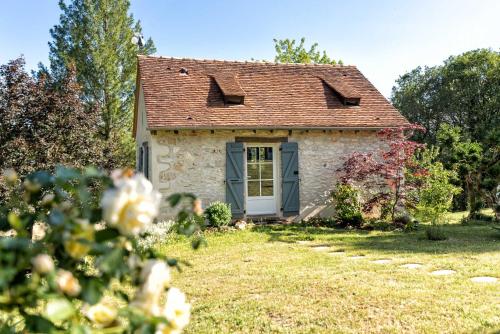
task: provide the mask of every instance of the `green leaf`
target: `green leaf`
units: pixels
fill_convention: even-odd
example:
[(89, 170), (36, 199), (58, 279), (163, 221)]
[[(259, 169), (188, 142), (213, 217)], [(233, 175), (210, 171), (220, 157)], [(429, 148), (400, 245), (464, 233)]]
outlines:
[(23, 224), (22, 224), (21, 220), (18, 215), (13, 212), (9, 212), (8, 217), (8, 221), (9, 223), (14, 229), (19, 230), (23, 228)]
[(60, 166), (59, 165), (56, 169), (55, 176), (58, 181), (66, 182), (66, 181), (78, 179), (80, 178), (80, 174), (78, 170), (77, 169)]
[(167, 198), (167, 200), (172, 208), (173, 207), (177, 206), (182, 198), (182, 195), (178, 193), (176, 193), (171, 195)]
[(97, 282), (97, 278), (91, 278), (87, 280), (82, 280), (83, 285), (82, 294), (82, 299), (86, 302), (91, 305), (93, 305), (99, 302), (102, 296), (103, 290), (104, 288), (102, 284), (98, 281)]
[(49, 215), (49, 224), (56, 226), (62, 225), (64, 223), (65, 219), (63, 212), (56, 208), (54, 209), (52, 209)]
[(52, 177), (50, 173), (46, 171), (38, 171), (28, 175), (27, 179), (32, 182), (38, 184), (42, 187), (46, 187), (50, 185), (52, 182)]
[(112, 250), (110, 253), (99, 258), (98, 262), (98, 266), (102, 272), (109, 274), (113, 274), (123, 263), (123, 250), (120, 248), (119, 248)]
[(120, 235), (119, 231), (116, 229), (112, 228), (109, 228), (95, 232), (95, 241), (99, 243), (114, 239)]
[(63, 321), (73, 316), (75, 312), (73, 305), (71, 302), (64, 298), (55, 299), (49, 300), (45, 308), (44, 314), (46, 318), (53, 322)]
[(56, 331), (56, 327), (55, 326), (52, 322), (41, 316), (35, 315), (29, 315), (25, 317), (25, 320), (26, 328), (29, 332), (34, 333), (51, 333)]

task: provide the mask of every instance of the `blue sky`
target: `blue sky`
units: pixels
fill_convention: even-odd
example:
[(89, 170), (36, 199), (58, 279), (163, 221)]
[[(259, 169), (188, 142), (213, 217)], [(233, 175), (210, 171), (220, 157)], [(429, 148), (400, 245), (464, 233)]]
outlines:
[[(246, 1), (132, 0), (131, 10), (136, 18), (141, 20), (145, 37), (150, 36), (156, 41), (157, 55), (196, 58), (238, 60), (263, 59), (274, 60), (273, 38), (295, 38), (306, 37), (307, 42), (316, 42), (334, 58), (343, 60), (345, 64), (357, 65), (360, 69), (384, 95), (389, 96), (396, 77), (420, 65), (437, 65), (450, 55), (477, 48), (488, 47), (498, 50), (500, 46), (500, 0), (476, 0), (362, 1), (296, 1), (260, 0)], [(50, 39), (49, 29), (58, 22), (59, 12), (57, 0), (3, 0), (0, 15), (0, 64), (24, 53), (28, 68), (35, 68), (38, 62), (48, 63), (48, 48), (47, 43)]]

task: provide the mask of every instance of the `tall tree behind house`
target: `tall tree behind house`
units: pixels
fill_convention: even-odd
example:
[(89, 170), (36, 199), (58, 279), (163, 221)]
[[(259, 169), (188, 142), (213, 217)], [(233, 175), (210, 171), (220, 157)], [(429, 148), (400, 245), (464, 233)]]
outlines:
[(53, 40), (49, 42), (50, 52), (50, 68), (55, 79), (64, 78), (68, 67), (73, 65), (76, 70), (77, 79), (82, 88), (82, 98), (88, 108), (96, 108), (100, 110), (99, 128), (101, 136), (106, 140), (118, 141), (122, 144), (121, 149), (113, 153), (117, 158), (120, 165), (131, 165), (134, 159), (131, 129), (136, 69), (136, 54), (150, 55), (156, 51), (153, 41), (149, 38), (145, 43), (134, 43), (134, 36), (140, 36), (142, 32), (140, 21), (136, 21), (129, 12), (130, 4), (129, 0), (72, 0), (67, 5), (65, 1), (60, 0), (59, 5), (62, 12), (59, 23), (50, 30)]

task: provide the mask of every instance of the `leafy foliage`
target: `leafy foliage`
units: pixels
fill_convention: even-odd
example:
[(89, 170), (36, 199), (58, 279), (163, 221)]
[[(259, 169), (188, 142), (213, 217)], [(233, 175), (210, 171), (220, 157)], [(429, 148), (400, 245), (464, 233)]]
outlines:
[[(2, 155), (0, 162), (0, 169), (14, 168), (19, 174), (24, 176), (38, 169), (53, 170), (58, 163), (80, 168), (87, 165), (97, 165), (103, 167), (109, 167), (115, 163), (107, 157), (111, 147), (100, 139), (98, 135), (98, 113), (96, 109), (86, 109), (79, 98), (80, 90), (75, 78), (74, 68), (69, 68), (56, 87), (54, 80), (50, 75), (43, 75), (36, 77), (29, 76), (24, 69), (24, 60), (20, 58), (0, 66), (0, 151)], [(4, 197), (5, 189), (0, 179), (0, 199)]]
[(334, 203), (335, 209), (335, 217), (338, 221), (342, 227), (350, 226), (355, 227), (360, 227), (363, 222), (361, 211), (361, 206), (359, 202), (358, 196), (359, 196), (358, 192), (355, 188), (348, 184), (344, 183), (339, 183), (336, 187), (332, 194), (332, 198)]
[(230, 222), (232, 217), (231, 212), (230, 204), (228, 204), (218, 201), (217, 201), (210, 204), (205, 210), (205, 215), (207, 219), (210, 226), (219, 227), (223, 226), (227, 226)]
[[(439, 144), (442, 154), (439, 159), (447, 168), (456, 163), (455, 159), (460, 155), (466, 160), (476, 155), (483, 155), (471, 166), (472, 160), (465, 164), (480, 172), (472, 174), (468, 168), (458, 170), (460, 183), (458, 185), (464, 189), (463, 197), (455, 203), (455, 208), (464, 209), (466, 202), (474, 213), (482, 201), (491, 207), (493, 200), (493, 190), (500, 182), (500, 165), (499, 161), (500, 141), (500, 52), (487, 49), (478, 49), (448, 58), (443, 65), (423, 68), (419, 67), (403, 75), (397, 80), (392, 92), (392, 102), (409, 120), (423, 125), (429, 131), (418, 135), (417, 140), (430, 144)], [(444, 133), (451, 142), (441, 140)], [(453, 149), (454, 153), (449, 152)]]
[(303, 36), (297, 46), (295, 39), (284, 39), (282, 40), (274, 39), (276, 53), (275, 60), (276, 62), (283, 63), (328, 64), (342, 64), (341, 60), (337, 61), (329, 57), (326, 53), (326, 51), (321, 52), (317, 50), (318, 46), (318, 43), (314, 43), (307, 51), (305, 47), (305, 39)]
[(436, 160), (440, 151), (436, 148), (429, 148), (419, 152), (415, 158), (415, 163), (420, 166), (422, 172), (415, 174), (408, 173), (407, 177), (410, 182), (417, 183), (420, 185), (410, 192), (410, 196), (414, 196), (412, 202), (416, 204), (410, 207), (410, 209), (416, 217), (424, 221), (435, 223), (439, 222), (446, 212), (451, 208), (453, 197), (461, 192), (460, 188), (450, 182), (458, 177), (455, 171), (445, 169), (442, 163)]
[(466, 192), (468, 207), (470, 211), (470, 216), (473, 216), (482, 208), (484, 200), (491, 207), (495, 206), (497, 186), (500, 180), (500, 146), (491, 146), (485, 153), (483, 145), (476, 141), (472, 141), (464, 137), (460, 128), (444, 124), (440, 128), (437, 135), (438, 145), (442, 147), (440, 156), (441, 160), (445, 162), (445, 166), (457, 172), (460, 176)]
[(394, 221), (397, 211), (406, 208), (408, 204), (408, 194), (417, 184), (405, 180), (405, 174), (411, 173), (416, 174), (421, 172), (419, 166), (415, 165), (413, 158), (416, 151), (425, 146), (409, 139), (415, 131), (423, 131), (422, 127), (415, 125), (411, 125), (404, 127), (383, 129), (377, 134), (382, 142), (381, 148), (373, 152), (364, 153), (356, 152), (349, 157), (338, 171), (341, 173), (341, 182), (356, 185), (363, 191), (362, 196), (364, 200), (363, 211), (370, 212), (374, 207), (387, 208), (391, 221)]
[[(138, 238), (154, 220), (159, 204), (159, 195), (144, 177), (126, 172), (109, 177), (97, 169), (87, 168), (82, 171), (70, 168), (58, 167), (54, 174), (44, 171), (37, 171), (27, 176), (21, 183), (11, 172), (7, 180), (11, 186), (19, 188), (19, 198), (0, 206), (0, 231), (15, 231), (13, 237), (0, 236), (0, 310), (14, 315), (5, 320), (0, 320), (0, 331), (16, 325), (22, 332), (59, 332), (88, 333), (92, 329), (105, 327), (113, 333), (130, 332), (152, 333), (156, 331), (167, 330), (180, 332), (189, 319), (189, 307), (183, 294), (173, 287), (168, 290), (165, 305), (160, 305), (160, 298), (168, 286), (170, 278), (169, 266), (179, 267), (179, 261), (156, 252), (153, 248), (138, 246)], [(180, 223), (192, 222), (190, 213), (182, 211)], [(33, 231), (36, 223), (47, 227), (43, 233)], [(124, 286), (131, 286), (136, 294), (131, 294)]]
[(51, 71), (57, 79), (64, 78), (68, 67), (72, 65), (77, 69), (77, 81), (83, 88), (82, 97), (89, 108), (97, 108), (100, 112), (99, 127), (102, 137), (109, 141), (118, 141), (122, 143), (113, 153), (117, 158), (121, 158), (120, 165), (125, 166), (132, 165), (134, 158), (133, 143), (130, 135), (132, 119), (133, 99), (135, 83), (137, 54), (153, 54), (156, 50), (153, 42), (150, 38), (142, 45), (133, 43), (133, 37), (141, 35), (142, 29), (139, 21), (135, 21), (132, 15), (128, 13), (130, 6), (129, 0), (108, 1), (104, 0), (72, 0), (67, 5), (65, 1), (59, 0), (59, 6), (62, 12), (59, 24), (50, 29), (53, 41), (49, 43), (50, 53)]

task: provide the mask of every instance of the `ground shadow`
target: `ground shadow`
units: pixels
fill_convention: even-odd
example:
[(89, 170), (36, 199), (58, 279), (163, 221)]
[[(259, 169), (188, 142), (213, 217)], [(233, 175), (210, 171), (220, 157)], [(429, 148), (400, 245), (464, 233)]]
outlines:
[(414, 232), (405, 232), (393, 231), (389, 232), (350, 230), (307, 226), (302, 224), (293, 224), (291, 225), (267, 225), (254, 227), (253, 231), (269, 235), (269, 242), (277, 242), (294, 243), (300, 240), (314, 240), (322, 244), (329, 244), (344, 248), (348, 250), (357, 252), (373, 250), (391, 253), (432, 253), (436, 254), (500, 252), (500, 239), (498, 231), (491, 227), (499, 224), (486, 225), (463, 225), (455, 224), (442, 226), (448, 239), (441, 241), (433, 241), (425, 239), (425, 226)]

